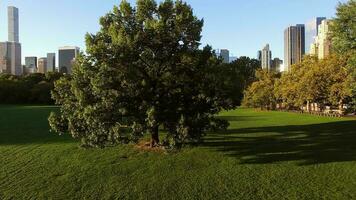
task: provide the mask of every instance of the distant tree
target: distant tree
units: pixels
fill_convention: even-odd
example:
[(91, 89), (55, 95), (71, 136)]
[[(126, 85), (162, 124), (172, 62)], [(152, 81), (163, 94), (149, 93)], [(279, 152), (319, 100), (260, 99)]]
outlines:
[(219, 72), (214, 74), (218, 74), (222, 75), (221, 80), (225, 82), (227, 87), (229, 87), (225, 90), (231, 92), (227, 95), (231, 98), (233, 105), (240, 106), (243, 98), (243, 93), (253, 82), (257, 80), (256, 75), (256, 71), (261, 68), (260, 62), (255, 59), (251, 59), (248, 57), (241, 57), (228, 64), (224, 64), (218, 68)]
[(227, 127), (227, 123), (214, 119), (214, 115), (222, 109), (234, 108), (230, 97), (227, 84), (222, 79), (218, 69), (220, 63), (209, 46), (199, 50), (203, 21), (194, 16), (192, 9), (189, 5), (179, 0), (175, 2), (166, 0), (157, 5), (154, 0), (138, 0), (136, 8), (131, 7), (125, 0), (118, 7), (114, 7), (113, 11), (100, 19), (101, 30), (97, 33), (86, 35), (87, 55), (81, 55), (76, 62), (72, 77), (64, 77), (57, 81), (52, 95), (57, 104), (62, 105), (59, 115), (52, 113), (49, 119), (52, 129), (60, 133), (69, 132), (73, 137), (81, 139), (84, 146), (97, 147), (103, 147), (121, 142), (135, 141), (147, 133), (151, 135), (151, 147), (160, 144), (159, 128), (165, 128), (168, 133), (164, 143), (171, 145), (178, 146), (186, 142), (199, 141), (206, 130), (218, 127)]
[(275, 97), (274, 91), (275, 83), (278, 77), (278, 74), (264, 70), (261, 69), (256, 72), (256, 78), (259, 80), (255, 82), (245, 91), (244, 104), (245, 106), (250, 107), (265, 109), (272, 110), (276, 108), (277, 100), (276, 95)]
[(0, 104), (54, 104), (53, 100), (51, 98), (51, 90), (53, 89), (54, 81), (60, 78), (62, 75), (57, 73), (45, 74), (41, 74), (33, 74), (18, 76), (6, 74), (0, 74)]

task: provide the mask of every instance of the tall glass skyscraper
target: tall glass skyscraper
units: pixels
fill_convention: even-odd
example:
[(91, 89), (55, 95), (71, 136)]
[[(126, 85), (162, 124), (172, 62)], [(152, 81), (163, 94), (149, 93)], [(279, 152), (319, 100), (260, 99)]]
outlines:
[(8, 9), (8, 41), (11, 42), (19, 42), (19, 13), (18, 8), (11, 6), (9, 6)]
[(15, 75), (20, 75), (23, 73), (23, 69), (21, 59), (21, 45), (19, 42), (19, 15), (18, 10), (16, 7), (10, 6), (8, 8), (8, 40), (10, 41), (0, 43), (0, 72), (7, 73)]
[(285, 69), (286, 71), (290, 71), (291, 64), (292, 65), (301, 62), (303, 55), (304, 57), (305, 51), (305, 25), (303, 24), (298, 24), (295, 26), (291, 26), (284, 30), (284, 43)]

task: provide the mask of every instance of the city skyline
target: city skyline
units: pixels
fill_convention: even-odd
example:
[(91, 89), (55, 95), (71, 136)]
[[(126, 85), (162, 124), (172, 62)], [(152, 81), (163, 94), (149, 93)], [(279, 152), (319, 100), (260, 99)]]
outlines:
[[(270, 0), (268, 3), (255, 0), (249, 1), (231, 1), (227, 0), (220, 3), (210, 0), (202, 2), (197, 0), (186, 1), (193, 7), (199, 18), (204, 18), (205, 23), (203, 31), (202, 45), (210, 44), (215, 49), (229, 49), (231, 55), (256, 57), (256, 52), (263, 45), (267, 43), (273, 46), (273, 50), (275, 57), (283, 58), (283, 30), (292, 24), (305, 23), (311, 19), (320, 16), (324, 16), (331, 19), (334, 15), (338, 0), (317, 0), (310, 2), (305, 0), (296, 2), (282, 2), (275, 0)], [(19, 8), (20, 12), (20, 40), (22, 44), (23, 60), (25, 56), (30, 56), (45, 57), (48, 52), (56, 52), (59, 46), (75, 45), (85, 50), (84, 39), (85, 32), (94, 33), (98, 30), (99, 24), (99, 17), (104, 15), (120, 2), (117, 0), (109, 0), (104, 3), (98, 0), (94, 0), (89, 2), (80, 0), (76, 1), (63, 0), (60, 4), (49, 1), (33, 1), (7, 0), (0, 3), (0, 40), (5, 41), (7, 37), (7, 32), (5, 24), (6, 20), (6, 15), (5, 13), (7, 6), (14, 6)], [(37, 8), (41, 6), (41, 12), (36, 12)], [(268, 9), (273, 7), (277, 12)], [(303, 7), (303, 12), (296, 12), (301, 9)], [(252, 13), (248, 11), (254, 9)]]

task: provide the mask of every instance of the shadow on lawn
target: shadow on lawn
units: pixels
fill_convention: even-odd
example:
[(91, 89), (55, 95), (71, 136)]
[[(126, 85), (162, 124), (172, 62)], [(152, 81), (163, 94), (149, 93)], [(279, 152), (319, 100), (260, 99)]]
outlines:
[(210, 134), (202, 145), (223, 152), (227, 155), (239, 158), (244, 163), (250, 164), (265, 163), (272, 163), (284, 161), (299, 161), (301, 165), (317, 164), (324, 163), (350, 161), (356, 161), (356, 121), (342, 121), (322, 124), (281, 126), (238, 129), (232, 129), (222, 133)]

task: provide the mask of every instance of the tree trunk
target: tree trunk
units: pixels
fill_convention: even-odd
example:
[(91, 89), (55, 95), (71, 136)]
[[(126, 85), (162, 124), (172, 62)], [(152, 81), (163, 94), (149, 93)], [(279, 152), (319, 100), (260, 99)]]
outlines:
[(152, 126), (150, 133), (151, 131), (151, 148), (158, 146), (160, 141), (159, 140), (159, 127), (157, 126), (153, 127)]

